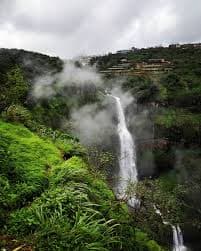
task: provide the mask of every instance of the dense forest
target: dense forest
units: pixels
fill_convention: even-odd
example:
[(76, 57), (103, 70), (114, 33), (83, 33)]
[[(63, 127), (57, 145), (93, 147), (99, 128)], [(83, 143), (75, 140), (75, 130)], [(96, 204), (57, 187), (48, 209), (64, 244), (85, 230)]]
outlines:
[[(184, 232), (184, 238), (187, 245), (196, 251), (200, 250), (201, 213), (200, 194), (201, 170), (200, 166), (201, 154), (201, 88), (200, 49), (190, 49), (151, 48), (125, 54), (110, 54), (100, 57), (92, 57), (90, 64), (96, 66), (99, 71), (119, 63), (122, 58), (139, 62), (154, 58), (164, 58), (172, 62), (173, 70), (156, 78), (145, 76), (122, 77), (118, 79), (104, 76), (104, 85), (92, 83), (100, 81), (90, 71), (91, 81), (87, 78), (84, 84), (77, 85), (74, 77), (68, 79), (69, 70), (65, 74), (65, 62), (58, 58), (48, 56), (37, 53), (14, 49), (0, 49), (0, 56), (0, 175), (0, 249), (5, 250), (124, 250), (154, 251), (172, 250), (172, 232), (169, 226), (163, 224), (161, 217), (157, 215), (152, 204), (157, 205), (165, 218), (173, 224), (179, 224)], [(121, 87), (122, 91), (132, 96), (134, 101), (127, 107), (126, 112), (130, 131), (135, 133), (137, 148), (137, 164), (139, 171), (139, 182), (128, 187), (128, 194), (135, 193), (141, 202), (140, 209), (129, 208), (124, 200), (117, 200), (112, 190), (111, 176), (118, 162), (118, 142), (116, 135), (110, 134), (105, 141), (98, 141), (89, 146), (81, 142), (73, 127), (72, 114), (93, 105), (95, 114), (111, 107), (104, 99), (104, 88), (110, 89), (116, 86)], [(71, 74), (87, 77), (90, 73), (82, 74), (83, 66), (78, 62), (71, 62)], [(65, 76), (68, 80), (68, 85), (62, 83)], [(115, 114), (112, 119), (115, 126), (116, 120)], [(99, 124), (105, 122), (98, 120)], [(136, 124), (137, 119), (141, 124)], [(86, 128), (90, 132), (90, 127)]]

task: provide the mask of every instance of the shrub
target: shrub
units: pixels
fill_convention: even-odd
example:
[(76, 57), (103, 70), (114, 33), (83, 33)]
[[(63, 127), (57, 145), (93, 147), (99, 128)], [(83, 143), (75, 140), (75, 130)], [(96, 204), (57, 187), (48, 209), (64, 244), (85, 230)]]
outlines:
[(47, 168), (60, 162), (61, 163), (60, 154), (56, 147), (42, 140), (33, 134), (27, 129), (19, 125), (14, 125), (3, 122), (0, 121), (0, 132), (1, 136), (0, 147), (0, 162), (1, 166), (0, 173), (4, 180), (1, 183), (3, 194), (2, 192), (1, 201), (3, 208), (12, 209), (23, 205), (34, 198), (36, 196), (40, 195), (43, 190), (48, 186)]
[(2, 86), (0, 96), (0, 109), (2, 109), (2, 110), (12, 104), (23, 104), (25, 101), (27, 97), (28, 89), (28, 84), (25, 80), (21, 70), (18, 66), (16, 66), (8, 72), (6, 77), (6, 81)]
[(10, 233), (20, 236), (26, 235), (34, 233), (36, 240), (36, 250), (62, 250), (86, 250), (93, 250), (96, 246), (96, 250), (111, 250), (106, 248), (111, 246), (113, 242), (117, 241), (117, 236), (113, 233), (116, 225), (113, 221), (109, 220), (108, 221), (103, 217), (101, 213), (94, 208), (93, 204), (91, 204), (87, 195), (87, 187), (75, 183), (71, 183), (68, 187), (58, 188), (50, 190), (45, 193), (33, 203), (31, 207), (22, 209), (11, 214), (9, 224), (9, 229)]
[(32, 118), (31, 114), (27, 109), (20, 105), (10, 105), (6, 111), (5, 111), (4, 115), (5, 119), (11, 122), (17, 122), (21, 123), (25, 125), (27, 125), (31, 124), (31, 120)]

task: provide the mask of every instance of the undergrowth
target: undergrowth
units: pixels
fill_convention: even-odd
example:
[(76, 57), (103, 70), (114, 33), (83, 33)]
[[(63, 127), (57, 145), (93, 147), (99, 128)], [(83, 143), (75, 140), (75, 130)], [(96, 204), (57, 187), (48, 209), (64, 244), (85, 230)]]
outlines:
[[(154, 241), (150, 240), (148, 236), (134, 226), (132, 217), (129, 213), (126, 205), (122, 202), (116, 201), (113, 194), (102, 175), (95, 173), (84, 159), (84, 151), (80, 151), (80, 146), (77, 152), (70, 147), (65, 145), (65, 142), (70, 144), (71, 140), (56, 140), (54, 145), (53, 140), (43, 139), (31, 132), (26, 128), (20, 125), (7, 123), (0, 121), (0, 147), (0, 172), (1, 176), (0, 183), (1, 189), (0, 206), (1, 234), (11, 235), (20, 240), (25, 240), (32, 244), (34, 250), (66, 250), (84, 251), (87, 250), (125, 250), (160, 251), (163, 249)], [(68, 158), (64, 160), (63, 156), (64, 152), (67, 154)], [(74, 149), (77, 142), (72, 142)]]

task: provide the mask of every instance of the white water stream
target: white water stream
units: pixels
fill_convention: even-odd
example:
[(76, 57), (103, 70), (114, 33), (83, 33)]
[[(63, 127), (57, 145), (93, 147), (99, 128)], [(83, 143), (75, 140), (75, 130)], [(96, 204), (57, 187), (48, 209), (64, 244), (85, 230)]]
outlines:
[(135, 206), (139, 205), (139, 201), (133, 196), (128, 198), (127, 191), (129, 184), (130, 184), (134, 185), (138, 180), (137, 176), (136, 159), (135, 144), (133, 139), (132, 136), (127, 128), (126, 121), (123, 108), (121, 102), (120, 98), (115, 96), (109, 95), (111, 96), (115, 99), (116, 103), (117, 112), (118, 118), (118, 133), (120, 141), (120, 149), (119, 168), (120, 166), (119, 174), (119, 178), (118, 183), (116, 189), (116, 195), (118, 199), (122, 199), (127, 200), (128, 205), (132, 207), (137, 207)]
[(187, 251), (187, 249), (184, 245), (182, 232), (179, 226), (180, 225), (174, 226), (172, 224), (173, 236), (173, 251)]
[(187, 251), (187, 247), (184, 246), (183, 236), (182, 233), (181, 229), (179, 225), (175, 226), (171, 224), (171, 223), (164, 220), (163, 217), (163, 216), (159, 209), (154, 205), (155, 212), (159, 215), (160, 215), (160, 216), (162, 220), (164, 225), (170, 225), (172, 229), (173, 235), (173, 247), (172, 251)]

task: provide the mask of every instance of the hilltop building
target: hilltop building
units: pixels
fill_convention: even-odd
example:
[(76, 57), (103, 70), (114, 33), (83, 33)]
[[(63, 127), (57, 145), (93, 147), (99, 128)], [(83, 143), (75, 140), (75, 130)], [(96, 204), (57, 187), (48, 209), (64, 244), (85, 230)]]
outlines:
[(171, 44), (170, 43), (169, 48), (175, 49), (176, 48), (186, 49), (191, 48), (201, 48), (201, 43), (191, 43), (187, 44)]
[(121, 54), (125, 54), (131, 52), (131, 50), (118, 50), (117, 53)]
[(179, 44), (171, 44), (170, 43), (169, 48), (180, 48), (182, 46)]
[(168, 72), (172, 70), (172, 65), (170, 61), (166, 61), (165, 59), (150, 59), (145, 62), (139, 63), (137, 63), (135, 69), (141, 72), (142, 73), (147, 74), (145, 73), (154, 75), (163, 73), (164, 72)]
[(121, 63), (118, 64), (111, 67), (106, 70), (102, 71), (99, 72), (103, 74), (116, 75), (128, 76), (150, 75), (157, 75), (162, 73), (171, 71), (172, 69), (172, 65), (170, 61), (166, 61), (165, 59), (150, 59), (145, 62), (136, 63), (135, 61), (130, 61), (126, 59), (121, 59)]
[(130, 49), (123, 50), (119, 50), (115, 53), (124, 54), (133, 52), (137, 52), (139, 49), (135, 47), (131, 47)]

